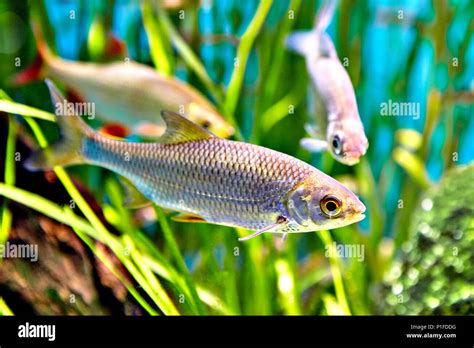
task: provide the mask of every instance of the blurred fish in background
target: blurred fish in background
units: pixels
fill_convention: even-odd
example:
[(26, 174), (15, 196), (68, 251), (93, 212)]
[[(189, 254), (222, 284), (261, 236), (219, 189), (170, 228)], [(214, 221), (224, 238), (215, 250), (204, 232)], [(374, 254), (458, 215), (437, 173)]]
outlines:
[(38, 57), (30, 68), (15, 76), (14, 83), (20, 84), (42, 79), (48, 76), (54, 78), (63, 83), (73, 91), (76, 101), (86, 101), (94, 104), (97, 116), (109, 122), (123, 124), (132, 129), (133, 133), (149, 137), (157, 137), (164, 132), (164, 123), (160, 116), (160, 110), (168, 110), (179, 113), (210, 130), (221, 137), (230, 137), (234, 131), (232, 126), (224, 120), (213, 105), (198, 91), (175, 78), (161, 74), (148, 66), (131, 61), (127, 54), (126, 45), (109, 33), (106, 42), (108, 58), (116, 61), (106, 64), (98, 64), (68, 61), (54, 55), (48, 47), (42, 32), (41, 23), (46, 19), (37, 19), (32, 21), (38, 50)]
[(290, 34), (286, 41), (287, 47), (305, 57), (307, 67), (315, 88), (315, 111), (316, 125), (307, 124), (306, 129), (313, 137), (301, 139), (301, 145), (308, 150), (315, 152), (329, 150), (336, 160), (348, 165), (353, 165), (359, 162), (360, 157), (366, 153), (368, 146), (368, 141), (365, 135), (364, 128), (359, 115), (355, 93), (349, 75), (339, 59), (333, 43), (329, 35), (325, 31), (333, 17), (337, 0), (326, 0), (315, 19), (314, 30), (306, 32), (297, 32)]

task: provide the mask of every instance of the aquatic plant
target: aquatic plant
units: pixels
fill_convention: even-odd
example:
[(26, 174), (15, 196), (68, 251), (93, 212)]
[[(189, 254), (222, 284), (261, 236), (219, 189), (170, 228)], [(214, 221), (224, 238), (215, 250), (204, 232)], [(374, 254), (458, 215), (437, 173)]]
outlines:
[[(101, 278), (99, 288), (116, 289), (117, 312), (132, 314), (261, 314), (362, 315), (378, 313), (472, 314), (472, 293), (467, 293), (472, 266), (472, 210), (457, 210), (468, 202), (467, 190), (472, 170), (455, 168), (474, 159), (473, 81), (473, 3), (440, 1), (394, 9), (375, 3), (361, 5), (342, 0), (328, 29), (355, 87), (360, 112), (370, 145), (367, 155), (353, 168), (335, 162), (329, 155), (311, 155), (299, 147), (306, 121), (311, 117), (311, 96), (304, 59), (284, 49), (284, 40), (292, 30), (311, 28), (317, 4), (309, 1), (262, 1), (239, 2), (215, 1), (213, 6), (184, 1), (178, 9), (166, 9), (149, 0), (140, 5), (131, 2), (98, 2), (93, 6), (82, 3), (61, 4), (49, 1), (29, 9), (25, 1), (7, 1), (0, 3), (0, 30), (11, 34), (0, 42), (1, 124), (1, 215), (0, 244), (29, 237), (22, 232), (23, 221), (29, 221), (29, 235), (43, 233), (44, 221), (57, 221), (88, 250), (91, 273), (83, 279)], [(205, 224), (184, 224), (170, 220), (170, 214), (156, 206), (135, 211), (124, 208), (124, 193), (116, 175), (90, 166), (68, 169), (54, 167), (54, 173), (30, 174), (22, 166), (32, 147), (53, 143), (57, 133), (47, 90), (41, 82), (15, 88), (8, 83), (12, 76), (33, 62), (36, 48), (28, 20), (28, 15), (40, 17), (49, 43), (62, 56), (76, 60), (105, 62), (108, 31), (112, 30), (125, 40), (130, 58), (155, 67), (160, 73), (177, 76), (206, 95), (237, 130), (234, 138), (270, 147), (307, 161), (355, 190), (367, 206), (368, 217), (362, 223), (335, 230), (289, 236), (284, 243), (268, 234), (244, 243), (236, 241), (249, 231)], [(113, 313), (100, 296), (84, 297), (84, 304), (96, 301), (98, 312), (90, 312), (70, 302), (68, 293), (49, 282), (34, 301), (27, 296), (36, 286), (29, 261), (0, 258), (0, 315), (24, 312), (21, 302), (29, 302), (29, 311), (40, 314), (77, 313)], [(403, 115), (392, 106), (412, 102), (414, 115)], [(14, 285), (20, 275), (6, 269), (22, 269), (26, 288), (21, 292)], [(72, 257), (59, 248), (53, 254), (58, 261)], [(447, 294), (447, 302), (438, 304), (441, 294)], [(423, 209), (429, 199), (433, 208), (429, 212)], [(345, 250), (363, 251), (354, 255), (343, 254)], [(47, 254), (38, 267), (45, 269)], [(459, 249), (458, 256), (451, 253), (453, 246)], [(435, 263), (434, 275), (426, 271)], [(58, 304), (47, 308), (40, 302)], [(436, 208), (447, 204), (446, 211)]]

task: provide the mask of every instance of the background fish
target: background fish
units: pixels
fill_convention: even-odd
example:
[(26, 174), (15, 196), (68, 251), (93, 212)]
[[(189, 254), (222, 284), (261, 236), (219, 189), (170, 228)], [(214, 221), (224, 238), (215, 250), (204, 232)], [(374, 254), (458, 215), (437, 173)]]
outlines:
[[(199, 221), (245, 228), (258, 231), (245, 239), (266, 232), (288, 233), (293, 232), (305, 232), (340, 227), (362, 220), (365, 207), (351, 191), (335, 180), (309, 165), (292, 157), (260, 146), (222, 139), (177, 114), (170, 112), (161, 112), (168, 128), (158, 143), (133, 143), (109, 139), (92, 130), (77, 115), (58, 115), (57, 120), (62, 130), (63, 139), (55, 145), (31, 157), (26, 164), (29, 169), (47, 168), (56, 165), (87, 163), (107, 168), (122, 175), (133, 183), (144, 196), (162, 207), (183, 212), (177, 219), (181, 221)], [(62, 103), (64, 99), (49, 81), (53, 104)]]
[[(39, 25), (35, 25), (34, 29), (40, 59), (27, 71), (17, 76), (16, 81), (22, 82), (47, 76), (64, 83), (68, 87), (82, 100), (95, 103), (96, 114), (100, 117), (111, 122), (120, 122), (130, 127), (139, 134), (143, 129), (147, 129), (146, 135), (156, 136), (164, 130), (164, 123), (159, 114), (158, 110), (165, 109), (180, 113), (194, 122), (209, 129), (220, 136), (229, 138), (234, 132), (233, 127), (227, 123), (211, 103), (198, 91), (175, 78), (162, 75), (151, 67), (129, 60), (105, 64), (67, 61), (51, 53), (45, 42)], [(150, 127), (146, 128), (145, 125), (155, 125), (155, 131)]]
[(307, 126), (307, 130), (314, 138), (306, 138), (301, 140), (301, 145), (311, 151), (319, 151), (328, 149), (335, 159), (345, 164), (352, 165), (358, 162), (360, 157), (364, 155), (368, 147), (368, 143), (358, 111), (354, 89), (347, 72), (337, 57), (337, 53), (330, 37), (324, 32), (331, 21), (336, 3), (332, 1), (326, 1), (315, 20), (315, 26), (312, 31), (304, 32), (295, 32), (288, 37), (286, 43), (287, 47), (305, 57), (308, 70), (313, 82), (316, 92), (315, 100), (316, 108), (317, 128), (321, 131), (326, 130), (326, 135), (319, 134), (315, 127)]

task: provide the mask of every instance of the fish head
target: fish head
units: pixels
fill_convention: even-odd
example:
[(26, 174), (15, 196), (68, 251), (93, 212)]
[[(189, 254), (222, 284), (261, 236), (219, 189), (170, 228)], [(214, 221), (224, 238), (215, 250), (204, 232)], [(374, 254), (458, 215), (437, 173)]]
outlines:
[(292, 189), (288, 195), (285, 204), (291, 221), (299, 225), (299, 229), (297, 232), (339, 228), (354, 223), (358, 222), (364, 219), (365, 206), (354, 193), (334, 179), (320, 172), (312, 175)]
[(364, 156), (367, 151), (369, 144), (362, 124), (358, 118), (349, 118), (348, 120), (337, 122), (328, 133), (327, 140), (330, 152), (335, 159), (340, 162), (347, 165), (353, 165), (359, 162), (361, 157)]
[(195, 103), (191, 103), (189, 106), (189, 119), (195, 123), (208, 130), (214, 134), (219, 137), (226, 138), (231, 137), (234, 133), (234, 127), (227, 122), (217, 111), (212, 108), (204, 107)]

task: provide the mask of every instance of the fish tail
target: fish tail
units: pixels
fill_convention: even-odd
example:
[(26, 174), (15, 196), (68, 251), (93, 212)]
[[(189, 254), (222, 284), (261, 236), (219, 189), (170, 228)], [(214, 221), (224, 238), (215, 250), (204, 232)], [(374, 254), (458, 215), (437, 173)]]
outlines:
[(290, 34), (287, 38), (285, 44), (288, 49), (302, 55), (307, 55), (312, 53), (318, 49), (318, 38), (315, 31), (295, 31)]
[(314, 24), (314, 30), (317, 32), (321, 33), (325, 31), (329, 25), (333, 17), (337, 1), (338, 0), (325, 0), (315, 19)]
[(332, 53), (332, 47), (331, 43), (327, 43), (324, 37), (327, 36), (324, 32), (329, 25), (333, 17), (337, 0), (325, 0), (314, 21), (314, 28), (309, 31), (296, 31), (291, 33), (287, 38), (285, 44), (288, 49), (304, 56), (327, 55), (327, 52)]
[[(26, 160), (25, 167), (29, 170), (34, 171), (51, 169), (58, 165), (63, 166), (84, 163), (86, 159), (82, 151), (84, 140), (93, 136), (95, 132), (77, 115), (68, 111), (68, 108), (61, 113), (56, 112), (56, 119), (61, 131), (61, 139), (54, 144), (44, 149), (36, 151), (31, 157)], [(61, 107), (66, 104), (64, 98), (51, 81), (46, 80), (50, 92), (53, 105), (57, 110)]]

